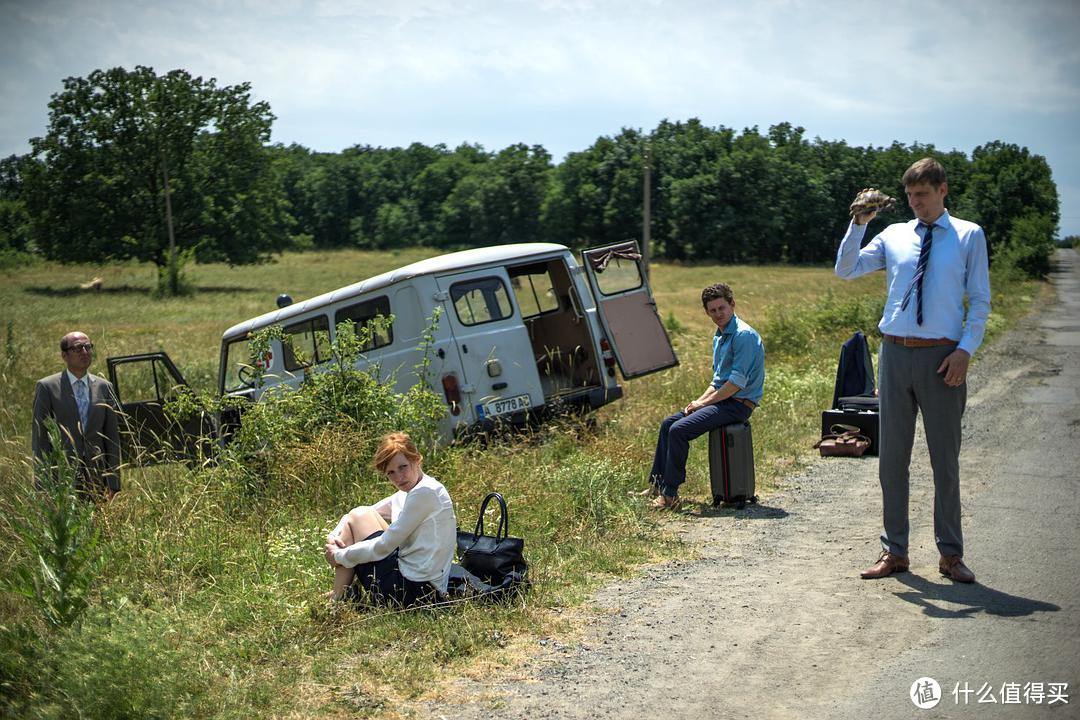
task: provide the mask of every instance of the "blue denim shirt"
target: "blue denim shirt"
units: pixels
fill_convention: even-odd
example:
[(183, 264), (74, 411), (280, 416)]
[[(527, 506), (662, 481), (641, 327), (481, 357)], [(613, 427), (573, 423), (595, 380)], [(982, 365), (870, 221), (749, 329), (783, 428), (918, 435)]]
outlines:
[(727, 380), (741, 388), (733, 397), (750, 400), (756, 404), (761, 404), (765, 374), (764, 366), (765, 350), (760, 335), (750, 326), (734, 315), (722, 330), (718, 329), (713, 337), (713, 362), (714, 374), (711, 385), (719, 390)]

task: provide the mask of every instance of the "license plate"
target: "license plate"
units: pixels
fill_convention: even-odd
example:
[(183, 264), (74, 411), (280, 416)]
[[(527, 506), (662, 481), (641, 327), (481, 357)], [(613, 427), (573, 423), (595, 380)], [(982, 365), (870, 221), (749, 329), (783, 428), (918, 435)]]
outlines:
[(527, 394), (523, 394), (512, 397), (493, 400), (480, 406), (481, 417), (489, 417), (501, 415), (518, 411), (527, 410), (530, 406), (530, 396)]

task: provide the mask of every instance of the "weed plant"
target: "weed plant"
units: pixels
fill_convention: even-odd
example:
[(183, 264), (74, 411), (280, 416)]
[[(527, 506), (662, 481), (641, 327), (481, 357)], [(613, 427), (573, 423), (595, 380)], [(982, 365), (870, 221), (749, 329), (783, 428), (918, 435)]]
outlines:
[[(454, 501), (460, 527), (473, 527), (481, 498), (491, 489), (502, 491), (510, 503), (510, 533), (525, 538), (533, 585), (529, 593), (506, 606), (460, 604), (433, 611), (362, 610), (322, 600), (332, 578), (320, 551), (326, 534), (343, 512), (389, 494), (393, 489), (370, 468), (371, 447), (385, 427), (423, 428), (424, 403), (386, 397), (361, 378), (323, 373), (326, 385), (283, 402), (284, 416), (258, 409), (234, 453), (202, 466), (175, 463), (125, 469), (121, 494), (95, 512), (100, 566), (80, 622), (50, 630), (31, 598), (8, 590), (0, 594), (0, 717), (399, 717), (404, 703), (446, 691), (441, 679), (467, 673), (485, 674), (528, 654), (540, 636), (575, 632), (590, 590), (647, 562), (686, 554), (665, 523), (626, 493), (644, 485), (659, 419), (698, 395), (710, 378), (712, 324), (700, 307), (700, 287), (722, 280), (735, 288), (738, 314), (762, 332), (767, 350), (766, 400), (752, 418), (759, 492), (766, 495), (777, 481), (807, 460), (832, 389), (839, 344), (857, 328), (874, 337), (875, 309), (884, 293), (880, 276), (841, 283), (828, 268), (680, 266), (653, 264), (651, 280), (681, 365), (625, 384), (626, 397), (588, 417), (556, 420), (527, 433), (493, 437), (483, 445), (423, 446), (425, 470), (445, 483)], [(33, 382), (60, 368), (56, 340), (75, 326), (88, 332), (99, 351), (93, 371), (103, 373), (105, 356), (164, 348), (202, 391), (212, 389), (222, 328), (269, 309), (279, 291), (306, 297), (419, 258), (415, 255), (344, 252), (286, 255), (280, 263), (252, 268), (193, 267), (194, 296), (152, 302), (149, 266), (64, 266), (42, 263), (0, 276), (0, 318), (13, 348), (0, 367), (0, 577), (10, 578), (29, 555), (12, 522), (29, 511), (13, 499), (33, 482), (26, 456)], [(998, 333), (1031, 302), (1037, 284), (996, 284), (990, 334)], [(706, 448), (693, 444), (685, 488), (691, 515), (710, 499)], [(102, 293), (79, 293), (81, 275), (104, 277)], [(356, 387), (371, 396), (363, 407), (350, 398)], [(387, 414), (377, 423), (367, 415), (372, 407)]]

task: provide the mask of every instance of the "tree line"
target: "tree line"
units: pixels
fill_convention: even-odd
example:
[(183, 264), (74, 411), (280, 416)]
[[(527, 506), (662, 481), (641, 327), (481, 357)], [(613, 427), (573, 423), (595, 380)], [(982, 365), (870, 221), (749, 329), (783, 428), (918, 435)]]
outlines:
[(913, 161), (928, 155), (940, 159), (949, 173), (949, 211), (985, 227), (993, 259), (1004, 257), (1030, 276), (1047, 272), (1060, 217), (1057, 190), (1045, 158), (1014, 144), (991, 140), (968, 154), (918, 143), (866, 148), (804, 135), (804, 129), (785, 121), (762, 131), (665, 120), (649, 132), (625, 128), (556, 163), (541, 145), (516, 144), (493, 152), (474, 144), (389, 148), (356, 145), (337, 153), (316, 152), (299, 145), (268, 145), (273, 116), (267, 103), (252, 103), (248, 84), (225, 87), (178, 70), (159, 76), (149, 67), (117, 68), (67, 80), (50, 102), (48, 134), (31, 140), (31, 153), (0, 160), (0, 253), (35, 253), (55, 260), (143, 260), (165, 265), (170, 208), (177, 248), (200, 261), (257, 262), (282, 249), (332, 248), (473, 247), (517, 242), (552, 241), (577, 247), (641, 237), (645, 163), (649, 163), (652, 256), (676, 261), (742, 263), (817, 263), (830, 261), (847, 222), (847, 206), (860, 188), (874, 185), (901, 201), (875, 223), (910, 219), (899, 177)]

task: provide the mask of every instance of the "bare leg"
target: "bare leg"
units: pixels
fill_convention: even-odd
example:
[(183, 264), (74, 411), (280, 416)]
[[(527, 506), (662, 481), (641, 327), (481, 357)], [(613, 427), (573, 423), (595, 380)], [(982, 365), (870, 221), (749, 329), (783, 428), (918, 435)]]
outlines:
[[(380, 530), (385, 530), (388, 526), (384, 518), (369, 507), (353, 509), (346, 517), (341, 536), (342, 541), (346, 547), (359, 541)], [(340, 599), (352, 581), (355, 569), (335, 565), (335, 576), (333, 589), (330, 595), (331, 599)]]

